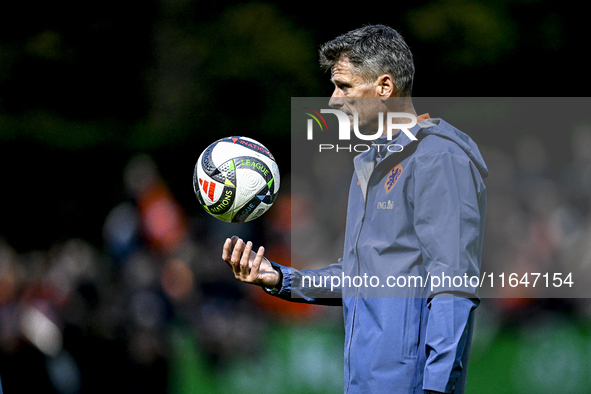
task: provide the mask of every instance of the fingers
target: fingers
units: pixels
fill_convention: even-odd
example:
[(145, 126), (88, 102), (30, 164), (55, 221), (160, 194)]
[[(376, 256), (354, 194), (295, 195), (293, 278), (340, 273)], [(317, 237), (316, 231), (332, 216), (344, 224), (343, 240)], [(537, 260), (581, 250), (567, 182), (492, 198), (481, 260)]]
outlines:
[(225, 261), (229, 264), (230, 264), (231, 255), (232, 251), (232, 246), (236, 244), (237, 240), (240, 239), (236, 236), (232, 236), (231, 238), (226, 239), (226, 240), (223, 247), (222, 258)]
[(240, 280), (245, 280), (248, 275), (249, 275), (252, 246), (252, 242), (245, 242), (237, 236), (233, 236), (225, 241), (223, 249), (222, 257), (231, 268), (236, 278)]
[(222, 257), (222, 258), (230, 267), (231, 265), (230, 261), (231, 252), (232, 240), (229, 238), (227, 238), (223, 246)]
[(253, 244), (251, 241), (245, 242), (237, 236), (233, 236), (224, 242), (222, 254), (222, 258), (231, 268), (236, 278), (243, 282), (252, 283), (258, 283), (261, 279), (259, 273), (260, 267), (264, 257), (265, 247), (259, 247), (256, 253), (252, 250)]
[(239, 252), (239, 250), (232, 250), (232, 247), (239, 243), (239, 238), (236, 236), (232, 236), (231, 238), (227, 238), (223, 246), (222, 254), (222, 258), (235, 272), (236, 261), (237, 263), (236, 256)]
[[(240, 276), (240, 263), (243, 252), (245, 246), (243, 240), (238, 238), (235, 242), (233, 251), (230, 258), (230, 262), (234, 273), (237, 278)], [(234, 240), (231, 241), (234, 243)]]
[(259, 277), (259, 271), (261, 263), (264, 257), (265, 248), (262, 245), (258, 250), (252, 264), (252, 267), (250, 271), (250, 280), (253, 281)]
[(250, 271), (249, 262), (250, 256), (252, 249), (252, 242), (248, 241), (245, 246), (240, 262), (240, 271), (241, 275), (245, 278), (249, 276)]

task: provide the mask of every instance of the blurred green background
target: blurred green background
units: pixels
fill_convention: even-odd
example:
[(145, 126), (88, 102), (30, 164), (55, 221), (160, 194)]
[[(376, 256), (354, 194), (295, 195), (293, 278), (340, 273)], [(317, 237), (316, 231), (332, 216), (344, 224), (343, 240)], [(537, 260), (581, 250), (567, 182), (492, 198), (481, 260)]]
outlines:
[[(533, 97), (589, 95), (584, 56), (587, 18), (576, 2), (439, 0), (396, 3), (206, 2), (187, 0), (116, 2), (10, 2), (0, 14), (0, 165), (2, 172), (0, 231), (0, 375), (6, 392), (83, 393), (108, 392), (179, 393), (342, 393), (342, 313), (339, 309), (282, 303), (234, 280), (219, 256), (224, 238), (235, 233), (264, 245), (281, 260), (289, 255), (290, 97), (330, 96), (329, 76), (318, 68), (318, 45), (364, 24), (383, 23), (400, 31), (414, 53), (416, 68), (414, 95), (426, 97)], [(587, 116), (584, 108), (572, 116), (559, 141), (554, 131), (531, 132), (517, 139), (509, 127), (494, 135), (471, 135), (492, 165), (489, 188), (499, 196), (512, 196), (519, 223), (492, 221), (491, 245), (504, 245), (501, 234), (525, 234), (533, 240), (522, 254), (489, 249), (492, 258), (560, 259), (560, 250), (587, 243), (590, 186), (581, 180), (591, 180)], [(485, 300), (479, 310), (468, 384), (469, 393), (591, 393), (591, 311), (586, 300), (516, 300)], [(278, 159), (283, 182), (276, 208), (249, 225), (229, 225), (211, 219), (197, 204), (191, 186), (192, 171), (199, 153), (211, 142), (230, 135), (247, 135), (264, 143)], [(551, 238), (557, 246), (546, 251), (542, 210), (531, 205), (522, 180), (534, 176), (562, 192), (553, 207), (568, 213), (559, 228), (572, 237)], [(523, 157), (545, 160), (551, 167), (523, 165)], [(588, 262), (590, 254), (580, 248), (580, 261)]]

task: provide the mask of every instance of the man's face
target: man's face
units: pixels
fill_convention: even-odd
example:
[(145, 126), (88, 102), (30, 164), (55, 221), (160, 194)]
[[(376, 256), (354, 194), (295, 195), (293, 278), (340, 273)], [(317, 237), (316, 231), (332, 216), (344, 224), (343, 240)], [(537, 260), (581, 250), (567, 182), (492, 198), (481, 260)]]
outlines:
[(381, 103), (375, 83), (367, 82), (361, 76), (353, 73), (351, 64), (347, 58), (342, 58), (332, 67), (332, 76), (331, 80), (335, 87), (329, 103), (330, 107), (340, 110), (346, 113), (349, 117), (351, 126), (353, 126), (353, 113), (357, 112), (359, 129), (362, 133), (373, 134), (378, 130), (377, 115)]

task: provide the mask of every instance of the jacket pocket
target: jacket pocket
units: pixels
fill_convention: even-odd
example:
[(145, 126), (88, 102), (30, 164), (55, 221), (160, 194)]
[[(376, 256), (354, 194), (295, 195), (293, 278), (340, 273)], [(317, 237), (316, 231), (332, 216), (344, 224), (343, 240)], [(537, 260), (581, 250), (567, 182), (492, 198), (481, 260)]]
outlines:
[(404, 329), (402, 337), (403, 339), (402, 350), (404, 358), (416, 358), (418, 353), (418, 348), (420, 337), (420, 332), (422, 309), (422, 298), (412, 298), (410, 297), (405, 300), (406, 304), (404, 315)]

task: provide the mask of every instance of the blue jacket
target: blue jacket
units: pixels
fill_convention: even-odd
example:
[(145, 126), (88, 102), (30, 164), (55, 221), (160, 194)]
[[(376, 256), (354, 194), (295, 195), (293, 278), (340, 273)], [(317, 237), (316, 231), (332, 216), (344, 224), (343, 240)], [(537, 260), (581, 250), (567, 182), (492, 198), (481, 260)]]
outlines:
[[(476, 145), (469, 137), (441, 119), (426, 119), (410, 130), (419, 140), (413, 141), (400, 131), (390, 141), (385, 141), (391, 148), (374, 144), (370, 150), (355, 157), (355, 171), (350, 187), (344, 253), (337, 263), (320, 270), (299, 270), (274, 264), (282, 273), (281, 288), (277, 296), (294, 301), (343, 306), (345, 329), (345, 393), (421, 393), (425, 390), (464, 393), (473, 323), (473, 312), (479, 303), (476, 278), (471, 283), (468, 278), (479, 277), (486, 201), (486, 189), (482, 179), (489, 173)], [(329, 286), (333, 277), (342, 278), (342, 287)], [(366, 282), (351, 284), (345, 278), (364, 277)], [(324, 278), (325, 286), (316, 286)]]

